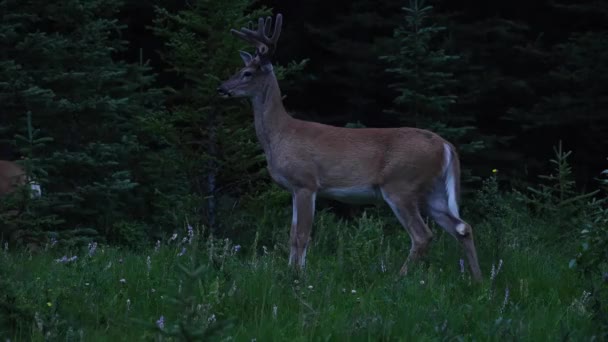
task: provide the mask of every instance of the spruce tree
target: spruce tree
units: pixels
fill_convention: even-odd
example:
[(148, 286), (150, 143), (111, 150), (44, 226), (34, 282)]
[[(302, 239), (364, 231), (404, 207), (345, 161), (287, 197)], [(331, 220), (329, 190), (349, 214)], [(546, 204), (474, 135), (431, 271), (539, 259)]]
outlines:
[[(543, 78), (537, 91), (542, 94), (531, 107), (512, 108), (509, 112), (509, 118), (519, 123), (523, 132), (528, 134), (541, 133), (554, 137), (563, 138), (568, 144), (577, 146), (576, 156), (586, 166), (579, 166), (579, 170), (594, 164), (600, 166), (608, 145), (608, 94), (605, 89), (608, 82), (608, 32), (595, 32), (575, 33), (569, 36), (565, 41), (554, 46), (550, 55), (553, 67)], [(591, 178), (598, 171), (585, 169), (586, 177)], [(553, 141), (545, 141), (544, 144), (549, 144)]]
[(446, 27), (431, 23), (432, 6), (427, 6), (423, 0), (409, 0), (409, 6), (403, 7), (405, 14), (404, 22), (394, 31), (394, 37), (398, 50), (395, 54), (379, 57), (390, 66), (385, 70), (394, 76), (394, 82), (388, 86), (398, 94), (393, 101), (393, 107), (385, 112), (397, 117), (401, 125), (431, 129), (457, 145), (464, 154), (477, 152), (485, 146), (474, 125), (474, 117), (465, 113), (454, 113), (451, 108), (458, 98), (455, 92), (458, 88), (460, 82), (454, 75), (454, 64), (461, 56), (447, 53), (442, 46), (442, 39), (445, 35)]
[[(233, 207), (235, 198), (265, 188), (268, 182), (264, 158), (255, 134), (251, 109), (247, 101), (228, 101), (219, 97), (216, 90), (220, 83), (244, 65), (237, 51), (250, 49), (243, 42), (232, 35), (229, 29), (242, 27), (251, 21), (271, 13), (269, 9), (263, 8), (249, 12), (251, 0), (230, 0), (221, 2), (209, 0), (195, 2), (187, 8), (174, 13), (158, 7), (154, 31), (164, 41), (165, 47), (162, 52), (163, 61), (169, 66), (168, 71), (177, 76), (171, 91), (169, 111), (148, 117), (145, 121), (148, 128), (178, 151), (179, 156), (175, 163), (191, 180), (191, 200), (188, 208), (194, 219), (202, 218), (204, 223), (215, 229), (218, 213), (224, 205)], [(277, 66), (277, 76), (282, 79), (286, 74), (302, 69), (302, 63), (293, 63), (286, 67)]]
[[(135, 191), (139, 184), (133, 176), (139, 161), (147, 149), (138, 142), (136, 115), (158, 106), (163, 97), (156, 91), (147, 89), (153, 80), (148, 66), (114, 60), (117, 54), (125, 51), (127, 43), (119, 34), (126, 28), (114, 19), (122, 4), (120, 0), (70, 0), (62, 2), (2, 0), (0, 6), (0, 110), (5, 115), (1, 124), (5, 139), (30, 160), (29, 171), (42, 182), (46, 204), (36, 216), (55, 214), (64, 222), (55, 228), (71, 232), (96, 231), (112, 239), (116, 222), (144, 220), (145, 214)], [(34, 151), (18, 136), (27, 137), (28, 124), (38, 130), (40, 137), (51, 138), (42, 142)], [(44, 225), (41, 229), (55, 229)]]

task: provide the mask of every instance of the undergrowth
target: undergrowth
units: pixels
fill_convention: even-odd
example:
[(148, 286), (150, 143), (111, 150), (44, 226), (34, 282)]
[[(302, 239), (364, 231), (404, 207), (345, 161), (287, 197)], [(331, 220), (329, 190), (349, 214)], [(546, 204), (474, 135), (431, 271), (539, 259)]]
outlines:
[(277, 200), (257, 203), (258, 215), (247, 221), (253, 233), (232, 240), (217, 238), (203, 228), (185, 225), (152, 246), (130, 249), (93, 243), (80, 247), (57, 244), (52, 240), (39, 251), (15, 250), (6, 243), (0, 253), (0, 338), (13, 341), (170, 340), (198, 341), (339, 340), (585, 340), (606, 338), (606, 303), (605, 254), (606, 215), (601, 197), (579, 193), (554, 183), (567, 184), (567, 155), (556, 148), (555, 170), (540, 187), (516, 192), (501, 190), (498, 171), (486, 180), (476, 195), (463, 204), (463, 217), (473, 225), (483, 276), (481, 284), (471, 280), (458, 242), (431, 222), (435, 237), (429, 255), (404, 278), (397, 274), (408, 253), (409, 239), (389, 210), (371, 208), (354, 221), (342, 220), (326, 210), (317, 214), (305, 273), (299, 274), (287, 267), (289, 210), (274, 188), (260, 196)]

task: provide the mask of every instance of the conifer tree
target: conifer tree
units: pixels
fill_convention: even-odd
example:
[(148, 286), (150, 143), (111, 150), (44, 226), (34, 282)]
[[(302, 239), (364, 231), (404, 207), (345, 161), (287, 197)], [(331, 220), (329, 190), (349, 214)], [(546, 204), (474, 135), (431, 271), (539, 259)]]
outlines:
[(458, 85), (458, 81), (453, 74), (453, 64), (461, 57), (449, 54), (441, 47), (441, 39), (446, 31), (446, 27), (431, 23), (431, 14), (434, 7), (425, 5), (424, 0), (410, 0), (409, 6), (403, 7), (405, 14), (405, 22), (396, 29), (394, 33), (396, 44), (399, 48), (394, 54), (380, 57), (390, 66), (385, 70), (394, 76), (395, 82), (389, 86), (398, 93), (393, 102), (393, 107), (385, 112), (396, 116), (402, 125), (429, 129), (438, 133), (447, 139), (457, 144), (460, 150), (466, 153), (472, 153), (484, 148), (483, 141), (473, 134), (476, 129), (473, 125), (473, 118), (465, 113), (458, 114), (451, 111), (451, 107), (457, 100), (456, 90)]
[[(92, 229), (111, 239), (116, 221), (137, 221), (145, 217), (135, 191), (138, 185), (134, 172), (146, 148), (138, 142), (136, 115), (158, 106), (163, 97), (156, 91), (147, 89), (153, 80), (148, 67), (115, 60), (115, 55), (126, 50), (127, 44), (119, 35), (126, 28), (114, 19), (122, 4), (120, 0), (71, 0), (61, 2), (0, 0), (0, 110), (4, 115), (2, 125), (4, 139), (32, 161), (28, 167), (30, 172), (41, 181), (46, 203), (37, 216), (54, 214), (64, 221), (59, 228), (72, 232)], [(32, 150), (19, 136), (26, 137), (28, 124), (35, 128), (41, 137), (50, 138), (41, 142), (39, 148)], [(53, 229), (45, 225), (39, 229)]]
[[(268, 183), (263, 154), (255, 136), (251, 110), (247, 101), (228, 101), (217, 96), (216, 89), (221, 82), (243, 65), (237, 51), (250, 48), (231, 34), (230, 29), (244, 26), (250, 21), (271, 13), (269, 9), (263, 8), (249, 12), (251, 0), (239, 0), (217, 1), (207, 0), (194, 3), (186, 9), (174, 13), (158, 7), (154, 30), (157, 36), (164, 40), (165, 48), (161, 54), (170, 71), (177, 75), (177, 82), (172, 86), (169, 111), (147, 118), (148, 127), (153, 130), (161, 126), (163, 131), (157, 130), (155, 135), (163, 136), (166, 142), (179, 151), (180, 157), (176, 162), (192, 181), (191, 192), (199, 198), (200, 203), (190, 203), (190, 213), (204, 217), (204, 223), (215, 228), (217, 212), (222, 204), (220, 200), (252, 192)], [(279, 78), (302, 68), (303, 64), (295, 64), (285, 67), (277, 66), (276, 71)], [(162, 125), (153, 126), (156, 121), (162, 121)]]

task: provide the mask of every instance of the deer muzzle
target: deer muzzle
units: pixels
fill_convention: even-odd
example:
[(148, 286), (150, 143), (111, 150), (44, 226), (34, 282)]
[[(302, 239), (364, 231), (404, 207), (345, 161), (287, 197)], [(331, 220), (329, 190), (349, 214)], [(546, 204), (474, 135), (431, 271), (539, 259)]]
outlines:
[(222, 86), (221, 86), (216, 89), (218, 94), (223, 97), (230, 97), (231, 95), (231, 94), (227, 89)]

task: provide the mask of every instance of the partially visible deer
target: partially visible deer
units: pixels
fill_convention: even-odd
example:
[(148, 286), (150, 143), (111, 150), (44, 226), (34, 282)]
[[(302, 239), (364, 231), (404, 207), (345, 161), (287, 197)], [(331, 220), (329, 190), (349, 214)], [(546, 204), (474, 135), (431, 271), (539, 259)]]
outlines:
[(6, 195), (14, 192), (23, 186), (29, 183), (32, 197), (37, 197), (41, 196), (40, 185), (32, 181), (30, 181), (22, 167), (16, 163), (11, 161), (0, 160), (0, 199)]
[(399, 273), (403, 275), (407, 274), (409, 265), (425, 254), (432, 239), (432, 233), (421, 217), (421, 209), (425, 209), (438, 224), (461, 243), (465, 251), (473, 279), (480, 280), (481, 276), (471, 226), (460, 218), (458, 202), (460, 187), (460, 168), (458, 155), (453, 145), (431, 131), (413, 128), (343, 128), (295, 119), (286, 112), (270, 58), (274, 52), (281, 31), (282, 15), (278, 13), (271, 36), (272, 18), (259, 18), (257, 30), (243, 28), (230, 32), (256, 47), (255, 56), (239, 51), (245, 66), (216, 89), (222, 97), (248, 97), (252, 102), (256, 133), (266, 156), (269, 172), (274, 181), (292, 193), (293, 213), (290, 237), (290, 251), (289, 264), (304, 267), (307, 247), (310, 239), (317, 195), (345, 202), (369, 203), (386, 202), (411, 237), (411, 250)]

